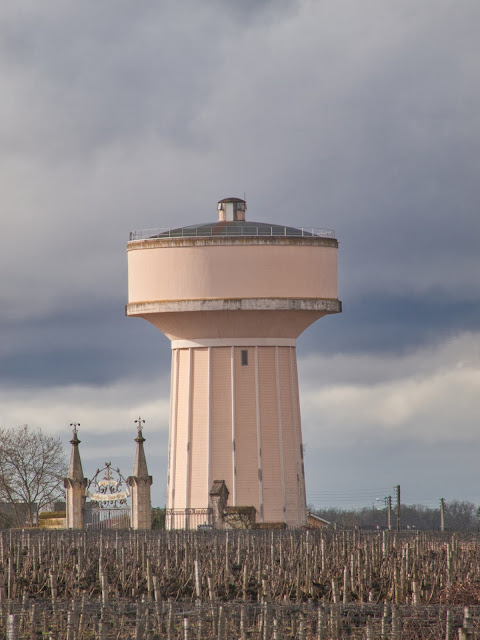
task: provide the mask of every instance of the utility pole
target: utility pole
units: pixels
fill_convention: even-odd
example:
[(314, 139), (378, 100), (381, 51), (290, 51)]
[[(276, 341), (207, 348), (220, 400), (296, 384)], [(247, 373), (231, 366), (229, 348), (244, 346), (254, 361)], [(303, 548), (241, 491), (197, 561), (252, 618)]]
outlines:
[(389, 531), (391, 531), (392, 525), (392, 498), (389, 494), (389, 496), (387, 496), (387, 527)]
[(445, 499), (441, 497), (440, 502), (440, 529), (443, 533), (445, 529)]
[(396, 528), (397, 532), (400, 531), (400, 526), (401, 504), (401, 498), (400, 485), (396, 485), (395, 490), (396, 488)]

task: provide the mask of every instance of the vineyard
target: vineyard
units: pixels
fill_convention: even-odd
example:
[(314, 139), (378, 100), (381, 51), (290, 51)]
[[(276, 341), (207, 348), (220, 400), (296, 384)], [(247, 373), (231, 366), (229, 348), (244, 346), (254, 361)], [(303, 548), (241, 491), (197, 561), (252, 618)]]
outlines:
[(307, 531), (183, 531), (135, 532), (123, 531), (79, 532), (5, 531), (0, 533), (0, 637), (12, 640), (45, 638), (75, 640), (92, 639), (244, 640), (335, 640), (345, 638), (403, 640), (425, 638), (449, 640), (480, 637), (480, 536), (463, 534)]

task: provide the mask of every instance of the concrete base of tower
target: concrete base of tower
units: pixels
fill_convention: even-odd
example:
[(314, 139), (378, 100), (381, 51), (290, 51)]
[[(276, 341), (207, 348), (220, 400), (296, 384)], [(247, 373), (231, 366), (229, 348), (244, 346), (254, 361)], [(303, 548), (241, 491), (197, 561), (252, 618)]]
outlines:
[(284, 522), (292, 528), (306, 525), (306, 503), (295, 341), (279, 340), (274, 344), (257, 339), (237, 340), (232, 344), (211, 340), (206, 344), (173, 343), (169, 467), (167, 508), (179, 510), (208, 508), (210, 489), (214, 480), (224, 480), (229, 492), (229, 506), (255, 506), (258, 522)]

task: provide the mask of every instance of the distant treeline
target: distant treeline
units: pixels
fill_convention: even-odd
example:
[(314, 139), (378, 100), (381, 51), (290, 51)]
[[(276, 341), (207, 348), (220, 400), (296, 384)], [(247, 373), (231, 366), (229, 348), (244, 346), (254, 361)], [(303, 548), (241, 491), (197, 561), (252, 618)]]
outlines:
[[(387, 509), (368, 507), (356, 510), (345, 510), (337, 508), (329, 508), (323, 509), (310, 506), (309, 511), (340, 527), (387, 528)], [(444, 525), (446, 531), (474, 531), (480, 529), (480, 508), (471, 502), (454, 500), (449, 502), (445, 502), (444, 513)], [(441, 513), (440, 508), (431, 508), (420, 505), (402, 505), (400, 511), (400, 529), (439, 530), (441, 526)], [(397, 516), (396, 505), (392, 505), (391, 521), (392, 529), (396, 529), (397, 523)]]

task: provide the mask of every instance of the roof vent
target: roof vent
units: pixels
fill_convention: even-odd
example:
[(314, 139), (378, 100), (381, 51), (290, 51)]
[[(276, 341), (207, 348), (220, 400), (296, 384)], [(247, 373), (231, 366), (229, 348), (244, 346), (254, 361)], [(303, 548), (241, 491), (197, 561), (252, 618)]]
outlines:
[(220, 200), (218, 204), (219, 221), (233, 222), (236, 221), (245, 221), (245, 213), (247, 208), (245, 200), (238, 198), (233, 197)]

